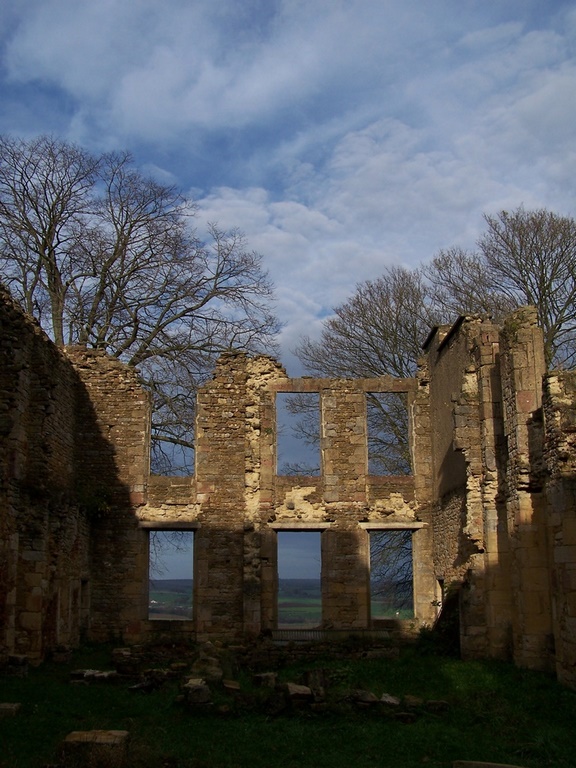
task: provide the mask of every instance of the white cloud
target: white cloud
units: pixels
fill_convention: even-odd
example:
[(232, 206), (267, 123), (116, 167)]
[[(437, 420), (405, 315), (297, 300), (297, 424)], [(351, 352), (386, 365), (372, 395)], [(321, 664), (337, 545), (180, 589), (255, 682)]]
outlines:
[[(26, 0), (10, 13), (2, 62), (11, 87), (11, 126), (28, 132), (31, 114), (44, 112), (47, 132), (65, 125), (68, 136), (94, 147), (129, 146), (157, 179), (177, 180), (199, 197), (199, 223), (212, 220), (227, 228), (237, 226), (246, 232), (251, 247), (261, 252), (278, 287), (280, 316), (287, 324), (282, 335), (284, 350), (293, 347), (300, 332), (319, 333), (321, 318), (350, 295), (357, 282), (378, 276), (386, 264), (414, 265), (453, 243), (471, 247), (483, 227), (482, 212), (524, 204), (574, 213), (576, 89), (576, 10), (559, 0), (545, 5), (539, 0), (510, 0), (501, 4), (408, 0), (194, 0), (131, 0)], [(28, 97), (43, 93), (35, 108), (17, 104), (16, 85)]]

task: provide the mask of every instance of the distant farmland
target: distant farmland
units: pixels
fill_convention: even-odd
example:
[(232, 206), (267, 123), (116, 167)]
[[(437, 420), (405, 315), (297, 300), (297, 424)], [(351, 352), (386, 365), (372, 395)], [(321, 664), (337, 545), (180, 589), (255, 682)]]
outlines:
[[(293, 628), (318, 626), (321, 621), (321, 594), (320, 581), (313, 579), (281, 579), (279, 583), (278, 598), (279, 626)], [(193, 584), (192, 580), (180, 579), (150, 579), (149, 584), (149, 619), (188, 620), (192, 619), (192, 606)]]
[(193, 581), (185, 579), (150, 579), (149, 584), (149, 618), (161, 620), (192, 620)]
[(320, 625), (322, 616), (321, 589), (320, 579), (280, 579), (278, 591), (278, 627), (293, 628), (316, 627)]

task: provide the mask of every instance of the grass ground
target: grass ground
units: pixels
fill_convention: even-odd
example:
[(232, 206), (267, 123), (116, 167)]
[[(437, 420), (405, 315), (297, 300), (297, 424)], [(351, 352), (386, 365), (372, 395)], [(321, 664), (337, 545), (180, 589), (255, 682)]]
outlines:
[[(131, 733), (130, 766), (176, 768), (308, 768), (414, 768), (423, 766), (448, 768), (455, 759), (503, 762), (534, 768), (573, 768), (576, 764), (576, 693), (558, 685), (551, 677), (495, 662), (467, 662), (407, 649), (398, 660), (327, 659), (282, 670), (282, 679), (297, 682), (304, 671), (314, 665), (328, 672), (338, 692), (357, 687), (398, 696), (409, 695), (448, 702), (446, 712), (422, 711), (413, 723), (403, 723), (379, 709), (324, 712), (320, 714), (303, 711), (275, 717), (253, 711), (192, 713), (176, 703), (178, 681), (172, 681), (147, 694), (130, 691), (127, 684), (71, 685), (70, 670), (80, 667), (110, 669), (110, 649), (84, 649), (67, 664), (46, 663), (23, 678), (0, 678), (0, 701), (23, 703), (18, 716), (0, 720), (0, 768), (39, 768), (57, 763), (58, 744), (72, 730), (125, 729)], [(243, 690), (250, 687), (248, 673), (240, 675)]]

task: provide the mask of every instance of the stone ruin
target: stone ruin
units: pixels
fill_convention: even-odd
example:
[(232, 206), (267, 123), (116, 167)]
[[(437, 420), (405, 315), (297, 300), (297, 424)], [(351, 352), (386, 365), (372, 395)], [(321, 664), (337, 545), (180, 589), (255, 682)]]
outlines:
[[(561, 681), (576, 688), (576, 373), (545, 371), (542, 335), (533, 308), (518, 309), (501, 327), (483, 317), (461, 317), (454, 326), (432, 330), (415, 379), (291, 379), (273, 359), (235, 354), (221, 356), (212, 380), (198, 391), (194, 476), (162, 477), (149, 474), (150, 402), (134, 370), (96, 350), (72, 347), (60, 351), (2, 289), (0, 296), (0, 661), (20, 656), (38, 662), (61, 647), (76, 647), (83, 639), (134, 645), (160, 638), (235, 641), (275, 634), (278, 623), (277, 535), (282, 531), (317, 531), (321, 533), (322, 628), (325, 633), (369, 633), (387, 623), (371, 618), (369, 548), (370, 531), (412, 531), (414, 620), (388, 623), (401, 636), (436, 623), (446, 594), (458, 600), (461, 655), (511, 659), (518, 665), (555, 672)], [(194, 616), (189, 622), (148, 619), (149, 535), (154, 530), (194, 530)], [(315, 392), (320, 398), (322, 471), (318, 477), (281, 476), (276, 473), (276, 394)], [(368, 475), (366, 393), (405, 393), (408, 403), (412, 473), (399, 478)]]

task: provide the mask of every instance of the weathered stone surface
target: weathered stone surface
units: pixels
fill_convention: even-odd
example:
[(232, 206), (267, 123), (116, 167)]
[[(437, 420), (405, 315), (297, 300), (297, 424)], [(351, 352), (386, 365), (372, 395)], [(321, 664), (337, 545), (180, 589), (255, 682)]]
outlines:
[(64, 766), (88, 768), (123, 768), (126, 764), (127, 752), (130, 732), (121, 730), (93, 730), (91, 731), (75, 731), (67, 735), (62, 745), (62, 762)]
[[(212, 379), (198, 391), (194, 478), (153, 478), (149, 473), (150, 401), (134, 370), (96, 350), (77, 348), (58, 349), (0, 288), (0, 664), (7, 673), (24, 674), (28, 666), (6, 661), (7, 654), (36, 661), (78, 645), (82, 636), (101, 642), (114, 637), (127, 646), (152, 641), (214, 640), (195, 665), (196, 675), (216, 681), (230, 674), (216, 641), (251, 643), (278, 630), (277, 531), (302, 530), (322, 532), (322, 623), (316, 633), (367, 633), (382, 629), (370, 611), (370, 530), (411, 530), (413, 553), (413, 620), (387, 622), (386, 636), (406, 638), (433, 624), (451, 600), (459, 612), (460, 647), (464, 657), (489, 656), (512, 659), (520, 665), (555, 671), (561, 681), (576, 688), (576, 373), (546, 372), (542, 337), (534, 308), (521, 308), (500, 326), (483, 317), (462, 317), (451, 327), (436, 328), (429, 336), (416, 378), (334, 379), (313, 378), (291, 379), (272, 358), (233, 352), (220, 357)], [(195, 530), (194, 619), (180, 622), (148, 619), (148, 531), (155, 528)], [(276, 469), (276, 395), (289, 392), (319, 394), (323, 463), (318, 477), (280, 476)], [(367, 466), (366, 398), (369, 393), (400, 393), (408, 399), (412, 475), (400, 477), (372, 477)], [(138, 655), (118, 648), (113, 664), (122, 675), (139, 673)], [(394, 658), (395, 648), (366, 651), (370, 658)]]
[(401, 703), (401, 699), (389, 694), (385, 693), (381, 695), (380, 701), (384, 704), (391, 707), (398, 707)]
[(513, 765), (509, 764), (481, 762), (477, 761), (462, 761), (458, 760), (453, 762), (453, 768), (524, 768), (521, 766)]
[(10, 717), (14, 717), (21, 709), (21, 703), (0, 702), (0, 719)]
[(311, 701), (314, 697), (311, 689), (307, 686), (302, 685), (290, 682), (285, 684), (285, 691), (290, 701)]
[(349, 692), (345, 697), (358, 704), (368, 705), (372, 705), (376, 704), (380, 701), (374, 693), (370, 691), (360, 689), (356, 689)]
[(76, 681), (80, 681), (102, 683), (114, 682), (118, 680), (118, 674), (116, 670), (77, 669), (79, 670), (73, 670), (70, 674), (71, 680)]
[(182, 687), (182, 691), (184, 695), (185, 703), (190, 706), (204, 706), (212, 703), (212, 694), (210, 689), (205, 680), (197, 678), (191, 678)]

